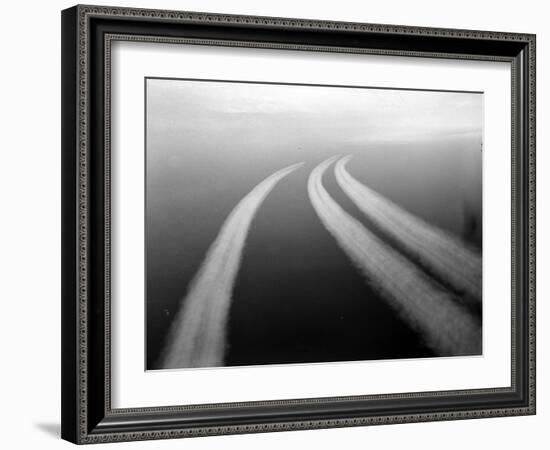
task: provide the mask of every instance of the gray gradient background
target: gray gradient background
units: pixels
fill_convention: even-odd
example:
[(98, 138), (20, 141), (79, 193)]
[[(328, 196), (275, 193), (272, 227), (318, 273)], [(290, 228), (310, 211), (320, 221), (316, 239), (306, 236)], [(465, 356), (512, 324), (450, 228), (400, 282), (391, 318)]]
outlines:
[[(430, 223), (453, 232), (481, 250), (483, 94), (462, 93), (157, 79), (147, 79), (146, 206), (146, 265), (147, 369), (154, 369), (166, 333), (191, 280), (227, 215), (243, 196), (268, 175), (295, 162), (305, 161), (305, 165), (280, 182), (262, 205), (252, 225), (234, 292), (229, 324), (227, 365), (334, 361), (433, 356), (409, 327), (400, 321), (386, 303), (373, 292), (320, 223), (307, 197), (306, 180), (312, 167), (334, 154), (354, 154), (348, 168), (352, 176)], [(372, 228), (337, 186), (331, 170), (323, 180), (328, 191), (348, 212)]]

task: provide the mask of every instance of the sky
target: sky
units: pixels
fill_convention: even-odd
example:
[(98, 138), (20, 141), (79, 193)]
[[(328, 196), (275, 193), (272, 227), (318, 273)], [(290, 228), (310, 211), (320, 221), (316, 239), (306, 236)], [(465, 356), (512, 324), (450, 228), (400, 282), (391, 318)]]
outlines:
[(173, 133), (175, 126), (190, 139), (211, 134), (213, 125), (218, 135), (239, 135), (245, 126), (248, 139), (253, 141), (280, 140), (296, 138), (339, 143), (366, 143), (415, 139), (420, 140), (460, 134), (482, 135), (482, 106), (483, 96), (478, 93), (463, 93), (327, 87), (296, 85), (261, 84), (148, 79), (150, 108), (154, 109), (154, 114), (149, 116), (150, 128)]

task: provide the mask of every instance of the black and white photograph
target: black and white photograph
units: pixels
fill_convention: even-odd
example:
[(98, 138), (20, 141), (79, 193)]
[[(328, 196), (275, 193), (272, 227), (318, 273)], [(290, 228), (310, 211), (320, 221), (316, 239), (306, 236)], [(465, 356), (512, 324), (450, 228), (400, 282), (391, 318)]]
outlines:
[[(249, 9), (221, 2), (195, 6), (186, 4), (132, 5), (63, 5), (57, 29), (51, 18), (35, 28), (42, 36), (24, 51), (34, 56), (42, 41), (61, 52), (53, 60), (62, 70), (42, 70), (47, 114), (25, 106), (25, 92), (43, 59), (20, 58), (24, 70), (5, 72), (23, 81), (5, 93), (15, 96), (9, 112), (24, 118), (19, 128), (8, 127), (7, 156), (23, 157), (22, 164), (5, 164), (9, 199), (24, 185), (29, 191), (29, 201), (7, 202), (6, 211), (32, 211), (27, 220), (3, 221), (24, 231), (21, 238), (7, 232), (11, 266), (23, 268), (21, 278), (7, 277), (23, 295), (38, 285), (40, 295), (50, 282), (60, 293), (61, 307), (8, 295), (6, 305), (18, 305), (8, 317), (8, 362), (36, 380), (36, 394), (11, 389), (18, 381), (7, 382), (10, 410), (30, 409), (35, 421), (15, 420), (13, 438), (41, 444), (46, 429), (60, 423), (60, 438), (75, 444), (134, 442), (151, 449), (157, 440), (210, 437), (214, 446), (280, 448), (353, 446), (353, 442), (393, 447), (445, 442), (455, 449), (484, 446), (517, 449), (539, 441), (545, 418), (538, 410), (537, 375), (542, 366), (535, 344), (547, 330), (537, 326), (537, 220), (537, 107), (541, 90), (536, 78), (544, 14), (535, 14), (529, 1), (509, 14), (494, 14), (494, 6), (467, 1), (448, 14), (430, 0), (429, 4), (316, 5), (249, 2)], [(21, 145), (32, 130), (35, 136), (58, 138), (61, 159), (36, 147), (39, 165)], [(55, 220), (48, 220), (40, 208), (50, 211), (44, 190), (50, 180), (61, 196)], [(53, 239), (44, 229), (36, 236), (36, 220), (60, 228)], [(37, 253), (45, 258), (38, 271), (28, 270)], [(28, 350), (10, 343), (25, 337)], [(49, 181), (37, 183), (36, 167)], [(37, 251), (37, 241), (54, 248)], [(57, 248), (61, 265), (51, 264)], [(207, 438), (188, 441), (204, 447)], [(42, 399), (28, 407), (28, 396)]]
[(363, 86), (343, 86), (195, 79), (145, 78), (146, 187), (145, 198), (146, 291), (146, 370), (473, 356), (482, 355), (482, 224), (483, 92), (420, 90)]

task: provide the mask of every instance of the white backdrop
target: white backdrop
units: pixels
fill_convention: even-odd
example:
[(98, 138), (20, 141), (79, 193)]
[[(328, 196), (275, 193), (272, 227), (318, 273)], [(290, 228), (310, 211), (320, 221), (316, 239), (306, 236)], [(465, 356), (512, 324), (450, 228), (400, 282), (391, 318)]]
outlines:
[[(2, 267), (0, 330), (3, 356), (0, 389), (2, 430), (0, 442), (4, 448), (68, 448), (70, 444), (59, 440), (60, 366), (60, 149), (60, 9), (72, 6), (71, 2), (55, 0), (48, 2), (31, 1), (4, 7), (2, 33), (1, 109), (2, 115), (2, 172), (0, 187), (2, 207), (0, 259)], [(550, 181), (541, 175), (538, 187), (538, 271), (540, 279), (538, 293), (538, 373), (539, 379), (538, 416), (529, 417), (344, 429), (218, 437), (188, 440), (118, 444), (120, 448), (174, 448), (185, 445), (189, 449), (231, 448), (271, 448), (312, 446), (329, 449), (339, 445), (348, 448), (380, 447), (395, 448), (405, 445), (409, 448), (456, 448), (489, 446), (501, 449), (530, 445), (540, 449), (539, 441), (547, 440), (544, 426), (550, 419), (550, 397), (544, 381), (548, 374), (550, 332), (543, 326), (549, 315), (544, 300), (550, 293), (550, 285), (543, 276), (550, 268), (544, 253), (550, 250), (550, 240), (544, 230), (550, 227), (549, 207), (544, 205), (544, 193), (550, 189)], [(106, 4), (177, 9), (417, 25), (527, 32), (538, 33), (538, 173), (543, 174), (550, 169), (550, 161), (544, 149), (550, 145), (548, 134), (543, 125), (548, 121), (549, 90), (543, 80), (548, 77), (550, 30), (545, 29), (547, 13), (542, 2), (477, 1), (465, 0), (442, 5), (436, 1), (416, 1), (356, 2), (345, 0), (330, 2), (287, 0), (257, 2), (241, 0), (120, 1), (112, 0)]]

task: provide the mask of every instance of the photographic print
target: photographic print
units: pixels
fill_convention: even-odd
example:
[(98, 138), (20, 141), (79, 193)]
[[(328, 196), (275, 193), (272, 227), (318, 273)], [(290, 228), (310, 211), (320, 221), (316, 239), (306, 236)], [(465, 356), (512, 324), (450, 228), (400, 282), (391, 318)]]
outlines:
[(483, 92), (415, 90), (411, 89), (188, 79), (146, 78), (146, 209), (146, 370), (467, 356), (482, 355), (482, 202)]
[(61, 18), (61, 181), (62, 263), (61, 302), (61, 437), (81, 444), (528, 415), (536, 414), (536, 38), (535, 34), (412, 26), (81, 5), (63, 10)]

